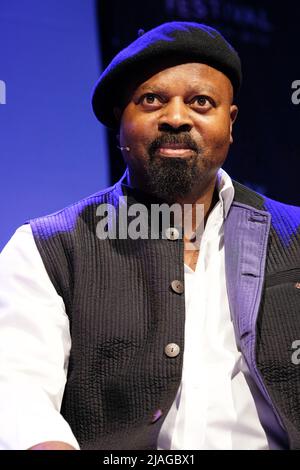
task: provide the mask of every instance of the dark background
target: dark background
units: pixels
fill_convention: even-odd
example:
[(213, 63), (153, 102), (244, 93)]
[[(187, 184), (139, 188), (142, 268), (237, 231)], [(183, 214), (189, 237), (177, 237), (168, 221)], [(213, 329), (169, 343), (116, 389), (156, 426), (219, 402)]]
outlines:
[[(300, 205), (299, 179), (300, 173), (300, 149), (299, 141), (300, 105), (292, 104), (292, 82), (300, 79), (300, 9), (299, 2), (289, 0), (284, 2), (264, 1), (180, 0), (145, 1), (99, 0), (97, 4), (97, 10), (99, 29), (99, 48), (101, 46), (102, 63), (104, 68), (116, 53), (136, 38), (138, 29), (142, 28), (148, 30), (165, 21), (177, 20), (202, 22), (217, 28), (233, 45), (238, 51), (242, 61), (243, 71), (243, 86), (237, 103), (240, 110), (239, 115), (234, 127), (234, 142), (224, 169), (235, 179), (248, 186), (271, 197), (291, 204)], [(116, 147), (116, 137), (112, 131), (108, 131), (108, 138), (110, 157), (110, 174), (111, 182), (115, 182), (123, 174), (124, 166), (120, 152)]]

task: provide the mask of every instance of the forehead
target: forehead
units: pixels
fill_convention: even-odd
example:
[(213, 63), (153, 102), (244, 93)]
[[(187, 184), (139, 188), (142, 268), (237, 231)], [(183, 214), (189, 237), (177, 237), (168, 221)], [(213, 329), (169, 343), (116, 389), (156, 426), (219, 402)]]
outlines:
[(124, 88), (120, 87), (118, 95), (115, 98), (115, 105), (122, 110), (127, 106), (133, 97), (139, 93), (148, 91), (154, 92), (159, 90), (168, 93), (185, 94), (191, 91), (200, 92), (204, 87), (208, 92), (212, 91), (218, 94), (222, 98), (231, 102), (233, 98), (233, 87), (228, 77), (218, 70), (206, 64), (202, 63), (176, 61), (173, 58), (150, 63), (135, 70), (124, 82)]
[(212, 93), (223, 94), (225, 93), (230, 95), (232, 92), (232, 85), (228, 77), (218, 70), (208, 65), (201, 63), (185, 63), (166, 67), (154, 72), (143, 81), (137, 84), (132, 91), (134, 94), (145, 91), (156, 92), (163, 91), (172, 93), (175, 91), (179, 94), (199, 90), (204, 88)]

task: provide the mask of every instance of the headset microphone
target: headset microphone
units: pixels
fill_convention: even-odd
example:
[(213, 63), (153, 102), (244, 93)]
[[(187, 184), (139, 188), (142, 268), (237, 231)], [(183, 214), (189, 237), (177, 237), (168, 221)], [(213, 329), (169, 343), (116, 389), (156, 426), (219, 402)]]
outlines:
[(118, 146), (116, 147), (122, 150), (130, 151), (130, 147), (128, 146)]

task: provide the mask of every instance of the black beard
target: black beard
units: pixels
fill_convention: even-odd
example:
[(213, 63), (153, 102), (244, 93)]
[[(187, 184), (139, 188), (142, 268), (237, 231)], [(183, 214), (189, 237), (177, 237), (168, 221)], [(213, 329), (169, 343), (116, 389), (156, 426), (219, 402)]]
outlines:
[(199, 176), (198, 166), (195, 157), (188, 158), (164, 157), (157, 157), (149, 162), (147, 174), (148, 178), (148, 184), (150, 193), (169, 203), (174, 203), (177, 199), (185, 196), (191, 192), (193, 187)]
[[(155, 196), (165, 201), (170, 204), (175, 203), (177, 199), (188, 195), (192, 190), (196, 182), (202, 179), (199, 167), (199, 161), (202, 152), (191, 138), (189, 134), (185, 133), (183, 134), (166, 134), (161, 136), (151, 143), (148, 149), (149, 159), (147, 160), (146, 167), (148, 191)], [(156, 154), (157, 149), (163, 144), (169, 144), (184, 144), (196, 153), (189, 158), (171, 157), (162, 157)]]

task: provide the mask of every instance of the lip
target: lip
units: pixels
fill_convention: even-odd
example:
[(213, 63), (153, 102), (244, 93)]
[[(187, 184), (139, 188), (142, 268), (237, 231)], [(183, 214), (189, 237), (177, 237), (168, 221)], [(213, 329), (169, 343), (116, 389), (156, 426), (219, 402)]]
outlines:
[(187, 143), (181, 142), (175, 142), (173, 143), (163, 143), (159, 146), (162, 148), (179, 149), (190, 149), (190, 147)]
[(190, 156), (196, 152), (190, 148), (182, 147), (176, 146), (176, 147), (172, 145), (173, 146), (167, 147), (162, 147), (158, 148), (157, 152), (161, 155), (170, 157), (174, 156), (175, 157), (179, 157)]

